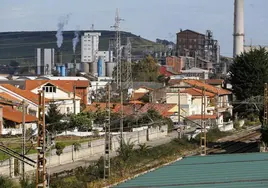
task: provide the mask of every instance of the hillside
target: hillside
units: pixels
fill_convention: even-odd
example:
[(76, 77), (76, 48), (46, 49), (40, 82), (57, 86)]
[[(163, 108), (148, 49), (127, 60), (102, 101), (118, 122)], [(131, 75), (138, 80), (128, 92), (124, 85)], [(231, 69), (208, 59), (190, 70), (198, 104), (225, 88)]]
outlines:
[[(35, 31), (31, 32), (0, 32), (0, 64), (8, 64), (11, 60), (15, 60), (23, 64), (27, 62), (27, 64), (33, 64), (35, 61), (35, 48), (53, 48), (57, 49), (56, 42), (56, 36), (55, 38), (56, 31)], [(131, 37), (132, 46), (133, 50), (133, 54), (140, 54), (144, 49), (150, 50), (155, 48), (162, 44), (158, 44), (135, 35), (129, 32), (121, 32), (122, 44), (126, 44), (126, 38)], [(72, 60), (72, 39), (74, 36), (74, 31), (64, 31), (63, 34), (64, 39), (63, 44), (61, 50), (63, 53), (63, 58), (64, 62)], [(100, 43), (100, 50), (108, 50), (109, 39), (114, 38), (115, 34), (114, 31), (101, 30), (97, 30), (93, 32), (101, 32)], [(81, 43), (78, 43), (76, 53), (80, 56), (81, 48)], [(88, 31), (80, 31), (80, 35), (83, 35), (83, 33)]]

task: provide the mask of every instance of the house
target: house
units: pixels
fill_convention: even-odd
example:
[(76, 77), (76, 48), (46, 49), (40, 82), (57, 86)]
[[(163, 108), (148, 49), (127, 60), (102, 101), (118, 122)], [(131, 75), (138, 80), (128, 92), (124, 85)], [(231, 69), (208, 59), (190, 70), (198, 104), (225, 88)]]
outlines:
[(227, 90), (210, 85), (203, 82), (199, 80), (177, 80), (177, 83), (172, 82), (173, 88), (171, 87), (166, 94), (166, 99), (167, 103), (178, 103), (178, 90), (175, 86), (180, 86), (180, 100), (181, 108), (187, 112), (187, 118), (193, 115), (199, 115), (195, 117), (201, 118), (202, 94), (204, 88), (205, 104), (205, 115), (216, 115), (216, 117), (218, 128), (225, 130), (232, 127), (232, 122), (229, 120), (225, 122), (220, 120), (220, 118), (222, 115), (224, 120), (227, 112), (232, 117), (233, 106), (229, 103), (229, 99), (231, 92)]
[(197, 77), (201, 78), (202, 79), (208, 79), (209, 75), (209, 71), (207, 70), (202, 69), (200, 68), (194, 67), (188, 70), (182, 70), (180, 75), (186, 76)]
[[(91, 83), (87, 80), (26, 80), (25, 83), (25, 88), (23, 89), (31, 91), (35, 93), (37, 88), (39, 89), (42, 87), (43, 87), (48, 84), (52, 85), (61, 90), (68, 93), (73, 93), (81, 99), (81, 104), (86, 105), (88, 104), (88, 92), (90, 84)], [(61, 97), (61, 95), (57, 96), (60, 97)], [(56, 97), (55, 95), (54, 93), (54, 97)], [(50, 91), (45, 91), (48, 92)]]
[[(30, 92), (32, 91), (23, 90), (11, 85), (7, 84), (1, 84), (0, 87), (0, 98), (4, 99), (3, 100), (11, 102), (18, 105), (24, 100), (25, 101), (26, 109), (26, 113), (32, 115), (36, 117), (38, 116), (38, 112), (39, 98), (37, 94)], [(45, 97), (45, 102), (47, 103), (50, 101), (46, 98)]]
[(146, 101), (146, 97), (148, 99), (147, 102), (151, 101), (151, 97), (150, 94), (154, 89), (144, 86), (140, 86), (142, 87), (139, 87), (133, 90), (132, 95), (131, 93), (130, 101), (135, 101), (143, 99)]
[[(23, 113), (21, 111), (17, 110), (11, 105), (2, 105), (1, 103), (0, 108), (0, 135), (9, 134), (15, 135), (16, 134), (22, 134), (22, 133)], [(37, 125), (37, 118), (34, 116), (27, 114), (25, 114), (25, 120), (24, 118), (25, 124), (25, 129), (36, 129)]]
[(80, 109), (81, 105), (82, 105), (86, 106), (88, 98), (88, 93), (89, 81), (81, 80), (83, 81), (67, 80), (26, 80), (25, 83), (25, 89), (34, 93), (38, 93), (38, 90), (43, 89), (45, 92), (45, 97), (59, 105), (59, 109), (62, 114), (76, 113), (74, 114), (80, 113)]

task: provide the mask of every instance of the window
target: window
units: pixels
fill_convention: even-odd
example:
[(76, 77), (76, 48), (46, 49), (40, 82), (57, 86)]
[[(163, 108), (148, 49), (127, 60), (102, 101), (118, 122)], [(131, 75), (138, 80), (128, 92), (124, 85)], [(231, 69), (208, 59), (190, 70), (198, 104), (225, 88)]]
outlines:
[(56, 93), (56, 87), (51, 85), (47, 85), (43, 87), (43, 90), (47, 93)]

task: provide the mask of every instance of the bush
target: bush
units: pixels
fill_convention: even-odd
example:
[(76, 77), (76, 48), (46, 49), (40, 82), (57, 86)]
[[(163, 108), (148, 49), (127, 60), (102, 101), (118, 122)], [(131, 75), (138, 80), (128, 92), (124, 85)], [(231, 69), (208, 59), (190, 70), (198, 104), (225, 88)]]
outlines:
[(0, 187), (3, 188), (19, 188), (19, 185), (18, 185), (13, 181), (9, 178), (8, 177), (0, 176)]
[(241, 129), (239, 121), (235, 121), (234, 124), (234, 128), (237, 130)]
[[(206, 134), (207, 143), (208, 142), (214, 142), (219, 139), (226, 136), (230, 135), (231, 134), (227, 132), (223, 132), (221, 131), (217, 128), (215, 128), (208, 130), (208, 132)], [(200, 142), (200, 134), (196, 136), (194, 140), (197, 142)]]
[(63, 152), (64, 147), (65, 149), (65, 144), (60, 142), (58, 142), (58, 144), (57, 142), (55, 146), (56, 152), (56, 153), (59, 157)]

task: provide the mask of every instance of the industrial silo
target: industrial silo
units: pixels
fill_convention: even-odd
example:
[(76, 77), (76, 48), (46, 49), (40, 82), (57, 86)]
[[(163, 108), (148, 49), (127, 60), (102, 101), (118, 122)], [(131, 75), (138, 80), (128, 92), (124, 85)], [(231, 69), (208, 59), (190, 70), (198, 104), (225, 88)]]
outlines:
[(82, 63), (81, 64), (81, 70), (86, 73), (89, 73), (90, 72), (89, 68), (90, 70), (89, 65), (89, 63), (85, 62), (84, 62)]
[(101, 57), (99, 57), (97, 65), (98, 67), (98, 77), (101, 77), (103, 74), (102, 68), (103, 66), (103, 58)]
[(113, 72), (115, 67), (116, 67), (116, 63), (114, 62), (106, 62), (106, 76), (108, 77), (112, 77)]
[(64, 66), (60, 66), (60, 75), (62, 76), (66, 76), (66, 67)]
[(61, 72), (61, 67), (58, 65), (57, 64), (56, 69), (60, 76)]
[(97, 68), (98, 70), (97, 63), (98, 62), (93, 62), (95, 63), (90, 63), (89, 66), (90, 73), (94, 75), (95, 76), (99, 75), (98, 74), (98, 72)]

